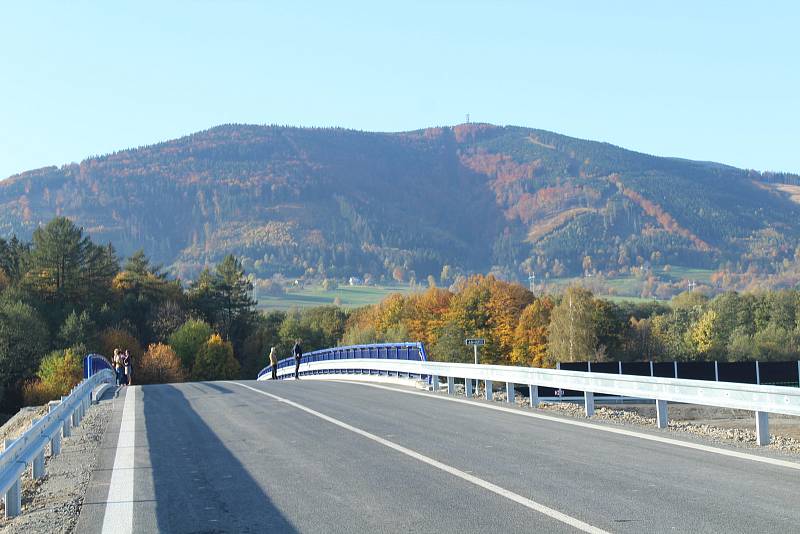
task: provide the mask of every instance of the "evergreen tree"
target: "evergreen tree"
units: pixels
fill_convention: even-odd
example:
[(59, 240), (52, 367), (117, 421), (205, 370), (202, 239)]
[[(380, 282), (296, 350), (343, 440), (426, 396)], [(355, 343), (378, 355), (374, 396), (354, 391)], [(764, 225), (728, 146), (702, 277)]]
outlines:
[(234, 325), (238, 321), (242, 320), (246, 321), (250, 319), (256, 304), (252, 297), (253, 286), (245, 275), (240, 261), (229, 253), (217, 267), (212, 282), (212, 287), (216, 309), (216, 324), (225, 339), (230, 339)]

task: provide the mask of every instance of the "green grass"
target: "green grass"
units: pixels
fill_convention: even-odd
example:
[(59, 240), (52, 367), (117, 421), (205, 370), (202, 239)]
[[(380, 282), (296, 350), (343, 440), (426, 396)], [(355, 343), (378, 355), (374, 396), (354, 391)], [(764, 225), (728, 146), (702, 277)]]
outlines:
[(425, 288), (405, 286), (342, 286), (334, 290), (326, 291), (319, 286), (315, 286), (296, 290), (291, 290), (279, 297), (271, 296), (259, 296), (258, 308), (264, 310), (282, 310), (329, 305), (334, 304), (334, 300), (338, 297), (343, 308), (353, 308), (378, 303), (388, 295), (394, 293), (400, 293), (407, 294), (421, 291)]
[(659, 276), (665, 278), (669, 278), (673, 281), (690, 280), (694, 280), (700, 282), (710, 282), (710, 278), (714, 271), (709, 269), (701, 269), (676, 266), (671, 266), (669, 272), (664, 272), (661, 268), (656, 271)]

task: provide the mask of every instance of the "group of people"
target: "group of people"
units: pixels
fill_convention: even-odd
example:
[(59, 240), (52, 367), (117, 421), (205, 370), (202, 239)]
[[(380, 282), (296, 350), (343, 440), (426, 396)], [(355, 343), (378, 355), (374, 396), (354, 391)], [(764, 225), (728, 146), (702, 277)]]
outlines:
[[(292, 350), (295, 360), (295, 379), (299, 380), (299, 368), (303, 353), (301, 345), (302, 339), (296, 339)], [(270, 351), (269, 358), (272, 371), (271, 379), (277, 380), (277, 376), (278, 360), (276, 347), (272, 346)]]
[(115, 369), (117, 385), (131, 385), (132, 381), (132, 364), (128, 349), (123, 352), (121, 349), (114, 349), (114, 354), (112, 363)]

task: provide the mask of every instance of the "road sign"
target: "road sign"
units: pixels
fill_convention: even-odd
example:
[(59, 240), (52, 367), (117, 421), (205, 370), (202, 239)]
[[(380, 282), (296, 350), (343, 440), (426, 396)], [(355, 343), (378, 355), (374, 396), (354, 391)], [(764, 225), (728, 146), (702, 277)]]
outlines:
[(485, 339), (483, 338), (468, 338), (465, 340), (465, 344), (469, 346), (480, 346), (485, 345)]

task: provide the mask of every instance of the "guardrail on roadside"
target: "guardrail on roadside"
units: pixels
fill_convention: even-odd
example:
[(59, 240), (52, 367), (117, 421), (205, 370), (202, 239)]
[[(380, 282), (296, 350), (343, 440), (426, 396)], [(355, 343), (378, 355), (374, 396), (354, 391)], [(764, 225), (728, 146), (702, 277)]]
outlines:
[[(585, 414), (590, 417), (594, 412), (594, 393), (603, 393), (618, 396), (655, 400), (658, 428), (666, 428), (668, 419), (667, 402), (677, 402), (754, 411), (756, 416), (756, 430), (758, 445), (769, 444), (768, 414), (773, 413), (800, 416), (800, 388), (668, 378), (508, 366), (439, 362), (377, 359), (336, 359), (301, 363), (300, 375), (329, 374), (367, 374), (382, 373), (399, 376), (431, 376), (434, 390), (439, 389), (439, 377), (446, 377), (448, 393), (455, 394), (455, 378), (464, 380), (466, 396), (472, 397), (475, 381), (484, 381), (486, 398), (490, 400), (494, 382), (504, 383), (509, 404), (515, 402), (515, 385), (528, 385), (531, 406), (535, 407), (539, 403), (538, 387), (546, 387), (584, 392)], [(279, 378), (293, 376), (294, 369), (281, 368), (278, 373)], [(269, 377), (260, 376), (261, 381)]]
[[(427, 356), (423, 343), (419, 342), (405, 343), (388, 343), (357, 345), (337, 347), (314, 351), (303, 355), (300, 365), (322, 361), (357, 359), (377, 359), (423, 361), (427, 361)], [(285, 375), (281, 370), (291, 369), (293, 374), (296, 361), (292, 356), (279, 361), (277, 366), (279, 375)], [(261, 370), (258, 374), (258, 379), (271, 376), (272, 366), (270, 365)]]
[[(60, 401), (52, 401), (49, 406), (49, 413), (39, 419), (35, 419), (31, 427), (16, 440), (6, 440), (4, 450), (0, 455), (0, 492), (3, 496), (6, 518), (21, 514), (21, 487), (20, 478), (30, 464), (32, 479), (41, 479), (45, 474), (45, 449), (49, 444), (52, 457), (61, 453), (61, 439), (71, 435), (71, 428), (79, 425), (90, 405), (92, 392), (99, 384), (116, 382), (114, 372), (107, 368), (98, 368), (74, 388), (68, 396), (62, 397)], [(94, 355), (89, 355), (101, 358), (107, 362), (104, 358)]]

